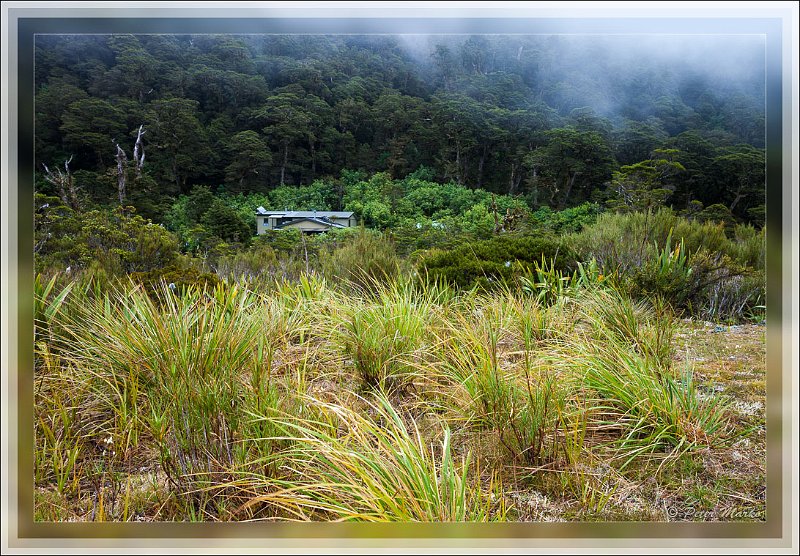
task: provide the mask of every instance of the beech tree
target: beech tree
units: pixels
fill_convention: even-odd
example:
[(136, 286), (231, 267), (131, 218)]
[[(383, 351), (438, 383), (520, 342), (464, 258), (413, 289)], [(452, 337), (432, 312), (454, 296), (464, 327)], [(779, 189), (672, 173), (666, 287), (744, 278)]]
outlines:
[(180, 98), (170, 98), (151, 102), (148, 116), (149, 122), (148, 129), (152, 131), (151, 145), (166, 156), (161, 161), (161, 173), (174, 183), (176, 192), (187, 193), (187, 180), (192, 177), (201, 175), (213, 165), (214, 154), (210, 148), (205, 130), (199, 120), (197, 111), (198, 101)]
[(115, 158), (113, 147), (115, 142), (123, 137), (126, 131), (125, 120), (125, 114), (111, 103), (105, 100), (94, 98), (85, 98), (71, 103), (63, 114), (60, 130), (63, 135), (64, 145), (71, 152), (94, 155), (97, 169), (104, 170), (107, 163)]
[(679, 151), (673, 150), (655, 150), (654, 158), (631, 165), (622, 166), (619, 171), (614, 172), (610, 188), (614, 197), (609, 201), (609, 205), (618, 210), (652, 210), (665, 205), (667, 200), (676, 189), (672, 178), (686, 170), (681, 163), (668, 159)]
[(268, 170), (272, 160), (272, 156), (268, 146), (256, 132), (248, 130), (240, 132), (233, 136), (227, 146), (231, 156), (232, 161), (226, 168), (226, 183), (230, 185), (229, 190), (235, 192), (256, 189), (268, 182)]
[(614, 164), (612, 153), (607, 141), (598, 133), (593, 131), (583, 132), (571, 127), (549, 130), (544, 133), (546, 143), (532, 151), (527, 157), (528, 165), (542, 176), (549, 186), (551, 193), (550, 197), (559, 209), (563, 209), (574, 195), (574, 190), (580, 190), (582, 200), (586, 198), (589, 187), (599, 187), (607, 180)]
[(258, 120), (266, 122), (263, 131), (270, 139), (271, 144), (275, 146), (278, 153), (278, 160), (280, 165), (279, 184), (284, 185), (286, 181), (286, 171), (289, 160), (290, 146), (306, 137), (306, 130), (312, 121), (312, 116), (306, 109), (302, 98), (296, 89), (288, 88), (271, 97), (263, 106), (257, 115)]
[(763, 150), (747, 145), (737, 145), (739, 146), (720, 149), (720, 154), (713, 159), (713, 167), (720, 185), (720, 198), (726, 203), (729, 210), (735, 214), (747, 217), (746, 209), (742, 210), (745, 200), (749, 201), (746, 206), (756, 207), (764, 205), (766, 192), (765, 175), (765, 158)]

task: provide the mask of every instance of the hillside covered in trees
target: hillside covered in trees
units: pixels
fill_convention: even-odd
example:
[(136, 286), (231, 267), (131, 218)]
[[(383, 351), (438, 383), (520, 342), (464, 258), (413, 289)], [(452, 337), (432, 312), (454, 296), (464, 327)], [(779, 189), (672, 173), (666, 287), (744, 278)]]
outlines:
[[(201, 185), (225, 193), (267, 193), (282, 185), (308, 185), (317, 180), (337, 181), (345, 170), (401, 178), (425, 166), (432, 181), (517, 196), (533, 210), (546, 206), (559, 210), (589, 201), (638, 209), (667, 205), (691, 215), (716, 204), (714, 215), (762, 226), (764, 219), (764, 45), (730, 37), (707, 45), (701, 38), (667, 37), (652, 45), (643, 37), (506, 36), (268, 36), (73, 35), (37, 37), (35, 75), (37, 189), (82, 209), (92, 205), (132, 205), (144, 216), (162, 223), (174, 200)], [(55, 179), (68, 159), (75, 196), (46, 180), (45, 164)], [(341, 193), (328, 202), (334, 210), (343, 210)]]

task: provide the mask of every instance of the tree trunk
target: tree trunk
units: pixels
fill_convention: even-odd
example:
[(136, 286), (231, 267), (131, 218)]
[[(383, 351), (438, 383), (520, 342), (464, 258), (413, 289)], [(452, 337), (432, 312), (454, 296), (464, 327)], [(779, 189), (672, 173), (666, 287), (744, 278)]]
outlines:
[(487, 145), (484, 145), (479, 161), (478, 168), (478, 173), (476, 187), (479, 190), (482, 186), (483, 172), (486, 154), (487, 152)]
[(117, 149), (116, 160), (117, 158), (118, 182), (118, 197), (120, 205), (124, 204), (126, 196), (126, 179), (125, 172), (127, 164), (127, 157), (125, 153), (117, 143), (116, 147)]
[(512, 163), (511, 168), (511, 175), (510, 177), (508, 195), (515, 195), (517, 191), (522, 179), (523, 175), (522, 169), (516, 163)]
[(133, 153), (133, 157), (136, 170), (136, 174), (137, 178), (141, 177), (141, 171), (143, 167), (145, 156), (144, 148), (142, 141), (142, 136), (145, 132), (143, 129), (143, 125), (140, 125), (137, 135)]
[(736, 192), (734, 200), (733, 200), (728, 208), (732, 212), (737, 204), (747, 195), (742, 193), (742, 186), (740, 185)]
[(494, 227), (494, 234), (498, 234), (500, 230), (500, 225), (497, 210), (496, 198), (494, 192), (492, 195), (492, 200), (491, 209), (493, 214), (495, 226)]
[(522, 171), (519, 171), (517, 175), (515, 181), (513, 185), (513, 189), (515, 193), (518, 189), (522, 179), (523, 175), (524, 175)]
[(79, 209), (79, 205), (76, 188), (75, 189), (74, 181), (69, 168), (69, 165), (72, 159), (72, 155), (64, 164), (66, 173), (67, 188), (69, 196), (71, 201), (71, 205), (75, 210)]
[(284, 155), (282, 164), (281, 168), (280, 179), (280, 184), (282, 187), (285, 183), (285, 170), (288, 160), (288, 143), (285, 143), (284, 148)]
[(509, 184), (508, 195), (513, 195), (519, 182), (516, 178), (516, 173), (517, 167), (515, 163), (511, 163), (511, 172)]
[(174, 156), (172, 162), (172, 168), (173, 174), (177, 189), (179, 193), (188, 193), (183, 191), (177, 165), (177, 156)]
[(563, 210), (566, 205), (577, 177), (578, 173), (579, 172), (575, 172), (570, 175), (564, 195), (559, 205), (559, 209)]
[(461, 178), (461, 152), (460, 145), (458, 141), (456, 141), (456, 180), (459, 185), (462, 183)]

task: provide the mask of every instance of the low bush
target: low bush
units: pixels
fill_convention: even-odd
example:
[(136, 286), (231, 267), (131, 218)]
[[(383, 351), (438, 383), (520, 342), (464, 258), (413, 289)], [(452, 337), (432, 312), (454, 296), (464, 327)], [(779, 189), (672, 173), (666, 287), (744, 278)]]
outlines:
[(564, 233), (576, 233), (581, 231), (585, 227), (594, 223), (601, 212), (599, 204), (586, 202), (580, 205), (559, 211), (555, 211), (546, 206), (541, 208), (530, 214), (528, 221), (529, 226), (534, 230), (544, 230), (559, 234)]
[(401, 263), (392, 242), (379, 232), (363, 229), (349, 233), (347, 238), (331, 252), (321, 251), (320, 256), (320, 270), (329, 282), (364, 292), (373, 292), (382, 284), (388, 283), (400, 274)]
[(567, 241), (583, 259), (595, 258), (605, 274), (615, 271), (620, 277), (621, 286), (631, 295), (637, 298), (660, 296), (675, 308), (696, 316), (713, 319), (741, 319), (763, 302), (765, 296), (762, 279), (765, 259), (765, 231), (742, 225), (733, 227), (729, 238), (722, 223), (692, 221), (675, 215), (670, 209), (663, 209), (653, 213), (602, 214), (596, 223), (569, 237)]
[(418, 272), (432, 281), (443, 281), (464, 288), (478, 286), (484, 289), (490, 289), (512, 285), (519, 276), (532, 270), (535, 264), (545, 260), (552, 261), (552, 267), (562, 271), (573, 270), (575, 259), (571, 251), (558, 240), (546, 236), (540, 237), (504, 235), (487, 240), (471, 242), (450, 250), (432, 250), (421, 258), (418, 264)]
[(133, 281), (143, 285), (148, 294), (155, 299), (162, 290), (164, 285), (168, 285), (171, 289), (177, 292), (196, 287), (203, 288), (213, 288), (223, 281), (215, 274), (203, 271), (194, 266), (173, 265), (168, 267), (156, 269), (148, 272), (134, 272), (130, 276)]

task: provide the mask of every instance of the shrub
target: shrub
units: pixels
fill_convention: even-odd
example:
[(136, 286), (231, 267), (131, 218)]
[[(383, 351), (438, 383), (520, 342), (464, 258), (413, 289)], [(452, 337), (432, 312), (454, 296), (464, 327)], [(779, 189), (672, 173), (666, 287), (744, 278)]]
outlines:
[(447, 251), (441, 250), (433, 250), (423, 256), (418, 265), (420, 273), (435, 281), (441, 280), (466, 289), (477, 285), (486, 289), (513, 284), (515, 278), (525, 272), (529, 272), (536, 263), (544, 259), (553, 262), (553, 268), (566, 271), (572, 268), (575, 259), (571, 251), (557, 240), (546, 237), (513, 236), (505, 235), (487, 240), (471, 242)]
[(732, 258), (742, 265), (759, 270), (765, 269), (766, 235), (766, 228), (758, 230), (749, 225), (737, 225), (733, 231), (733, 236), (726, 249), (726, 253)]
[(557, 234), (566, 233), (574, 233), (579, 232), (585, 227), (594, 223), (597, 219), (600, 212), (600, 206), (595, 203), (590, 203), (586, 202), (578, 206), (558, 211), (554, 211), (549, 207), (545, 206), (540, 208), (531, 214), (529, 218), (529, 225), (535, 230), (546, 230)]
[(405, 220), (388, 232), (396, 246), (399, 254), (408, 255), (416, 251), (437, 247), (441, 248), (450, 245), (455, 245), (464, 238), (463, 233), (457, 236), (448, 229), (441, 222), (428, 219), (419, 218)]
[(632, 269), (630, 277), (631, 290), (639, 297), (648, 296), (660, 296), (667, 299), (675, 306), (681, 308), (685, 307), (697, 293), (699, 287), (694, 270), (689, 264), (689, 260), (683, 240), (672, 249), (672, 237), (670, 233), (664, 246), (656, 256), (645, 262), (642, 266)]
[(135, 272), (130, 275), (131, 279), (143, 285), (151, 298), (156, 299), (164, 286), (174, 284), (174, 291), (180, 292), (190, 288), (212, 288), (218, 285), (221, 281), (215, 274), (204, 272), (192, 266), (171, 265), (171, 266), (157, 269), (147, 272)]
[(239, 250), (219, 258), (216, 265), (217, 274), (230, 281), (250, 282), (266, 277), (274, 277), (278, 262), (278, 258), (274, 250), (266, 242), (256, 242), (247, 249)]
[(288, 229), (284, 230), (267, 230), (256, 238), (254, 242), (268, 245), (275, 250), (289, 253), (293, 252), (297, 252), (302, 249), (302, 232), (298, 229)]
[(708, 206), (701, 210), (696, 216), (697, 219), (703, 222), (712, 222), (719, 223), (725, 227), (726, 231), (733, 232), (735, 228), (737, 220), (728, 207), (723, 204), (717, 203)]
[(523, 292), (535, 297), (540, 304), (547, 306), (551, 305), (566, 297), (573, 297), (585, 290), (617, 288), (617, 278), (614, 274), (607, 275), (603, 273), (594, 259), (584, 263), (578, 262), (576, 271), (570, 274), (554, 268), (553, 262), (543, 259), (542, 261), (535, 263), (532, 271), (523, 273), (520, 277)]
[(696, 313), (706, 320), (723, 321), (736, 321), (749, 318), (753, 316), (759, 320), (763, 319), (766, 299), (765, 284), (765, 275), (763, 271), (750, 271), (739, 274), (730, 274), (724, 267), (713, 271), (712, 277), (708, 280), (709, 284), (698, 297), (695, 309)]
[(230, 241), (248, 244), (252, 238), (254, 232), (249, 224), (238, 214), (236, 210), (227, 205), (221, 199), (216, 199), (204, 213), (201, 220), (202, 224), (214, 235), (226, 241)]
[(340, 246), (335, 248), (330, 254), (324, 251), (320, 254), (320, 268), (322, 273), (330, 282), (339, 284), (365, 292), (374, 291), (378, 285), (385, 283), (393, 279), (400, 273), (400, 260), (397, 255), (393, 243), (380, 233), (363, 229), (359, 230), (346, 235)]
[(712, 223), (698, 223), (676, 216), (669, 208), (664, 208), (654, 213), (637, 212), (624, 214), (610, 213), (601, 214), (595, 223), (589, 226), (579, 233), (570, 236), (567, 241), (584, 261), (594, 257), (603, 269), (618, 269), (625, 272), (634, 267), (640, 266), (656, 254), (666, 242), (670, 234), (676, 243), (683, 240), (685, 251), (694, 252), (703, 247), (712, 251), (724, 250), (728, 242), (722, 226)]
[(178, 246), (176, 238), (162, 226), (150, 222), (135, 214), (132, 207), (119, 207), (113, 210), (94, 210), (77, 213), (53, 201), (40, 207), (35, 214), (35, 260), (37, 272), (62, 271), (69, 267), (71, 271), (88, 268), (93, 264), (109, 274), (116, 275), (134, 271), (145, 272), (174, 263), (178, 256)]
[(764, 268), (765, 231), (742, 225), (734, 227), (729, 239), (722, 224), (692, 221), (677, 216), (667, 208), (654, 213), (602, 214), (595, 224), (569, 237), (567, 241), (583, 258), (595, 257), (604, 272), (617, 271), (623, 286), (635, 297), (661, 296), (677, 309), (685, 309), (696, 315), (712, 318), (741, 318), (763, 301), (763, 290), (753, 278)]

